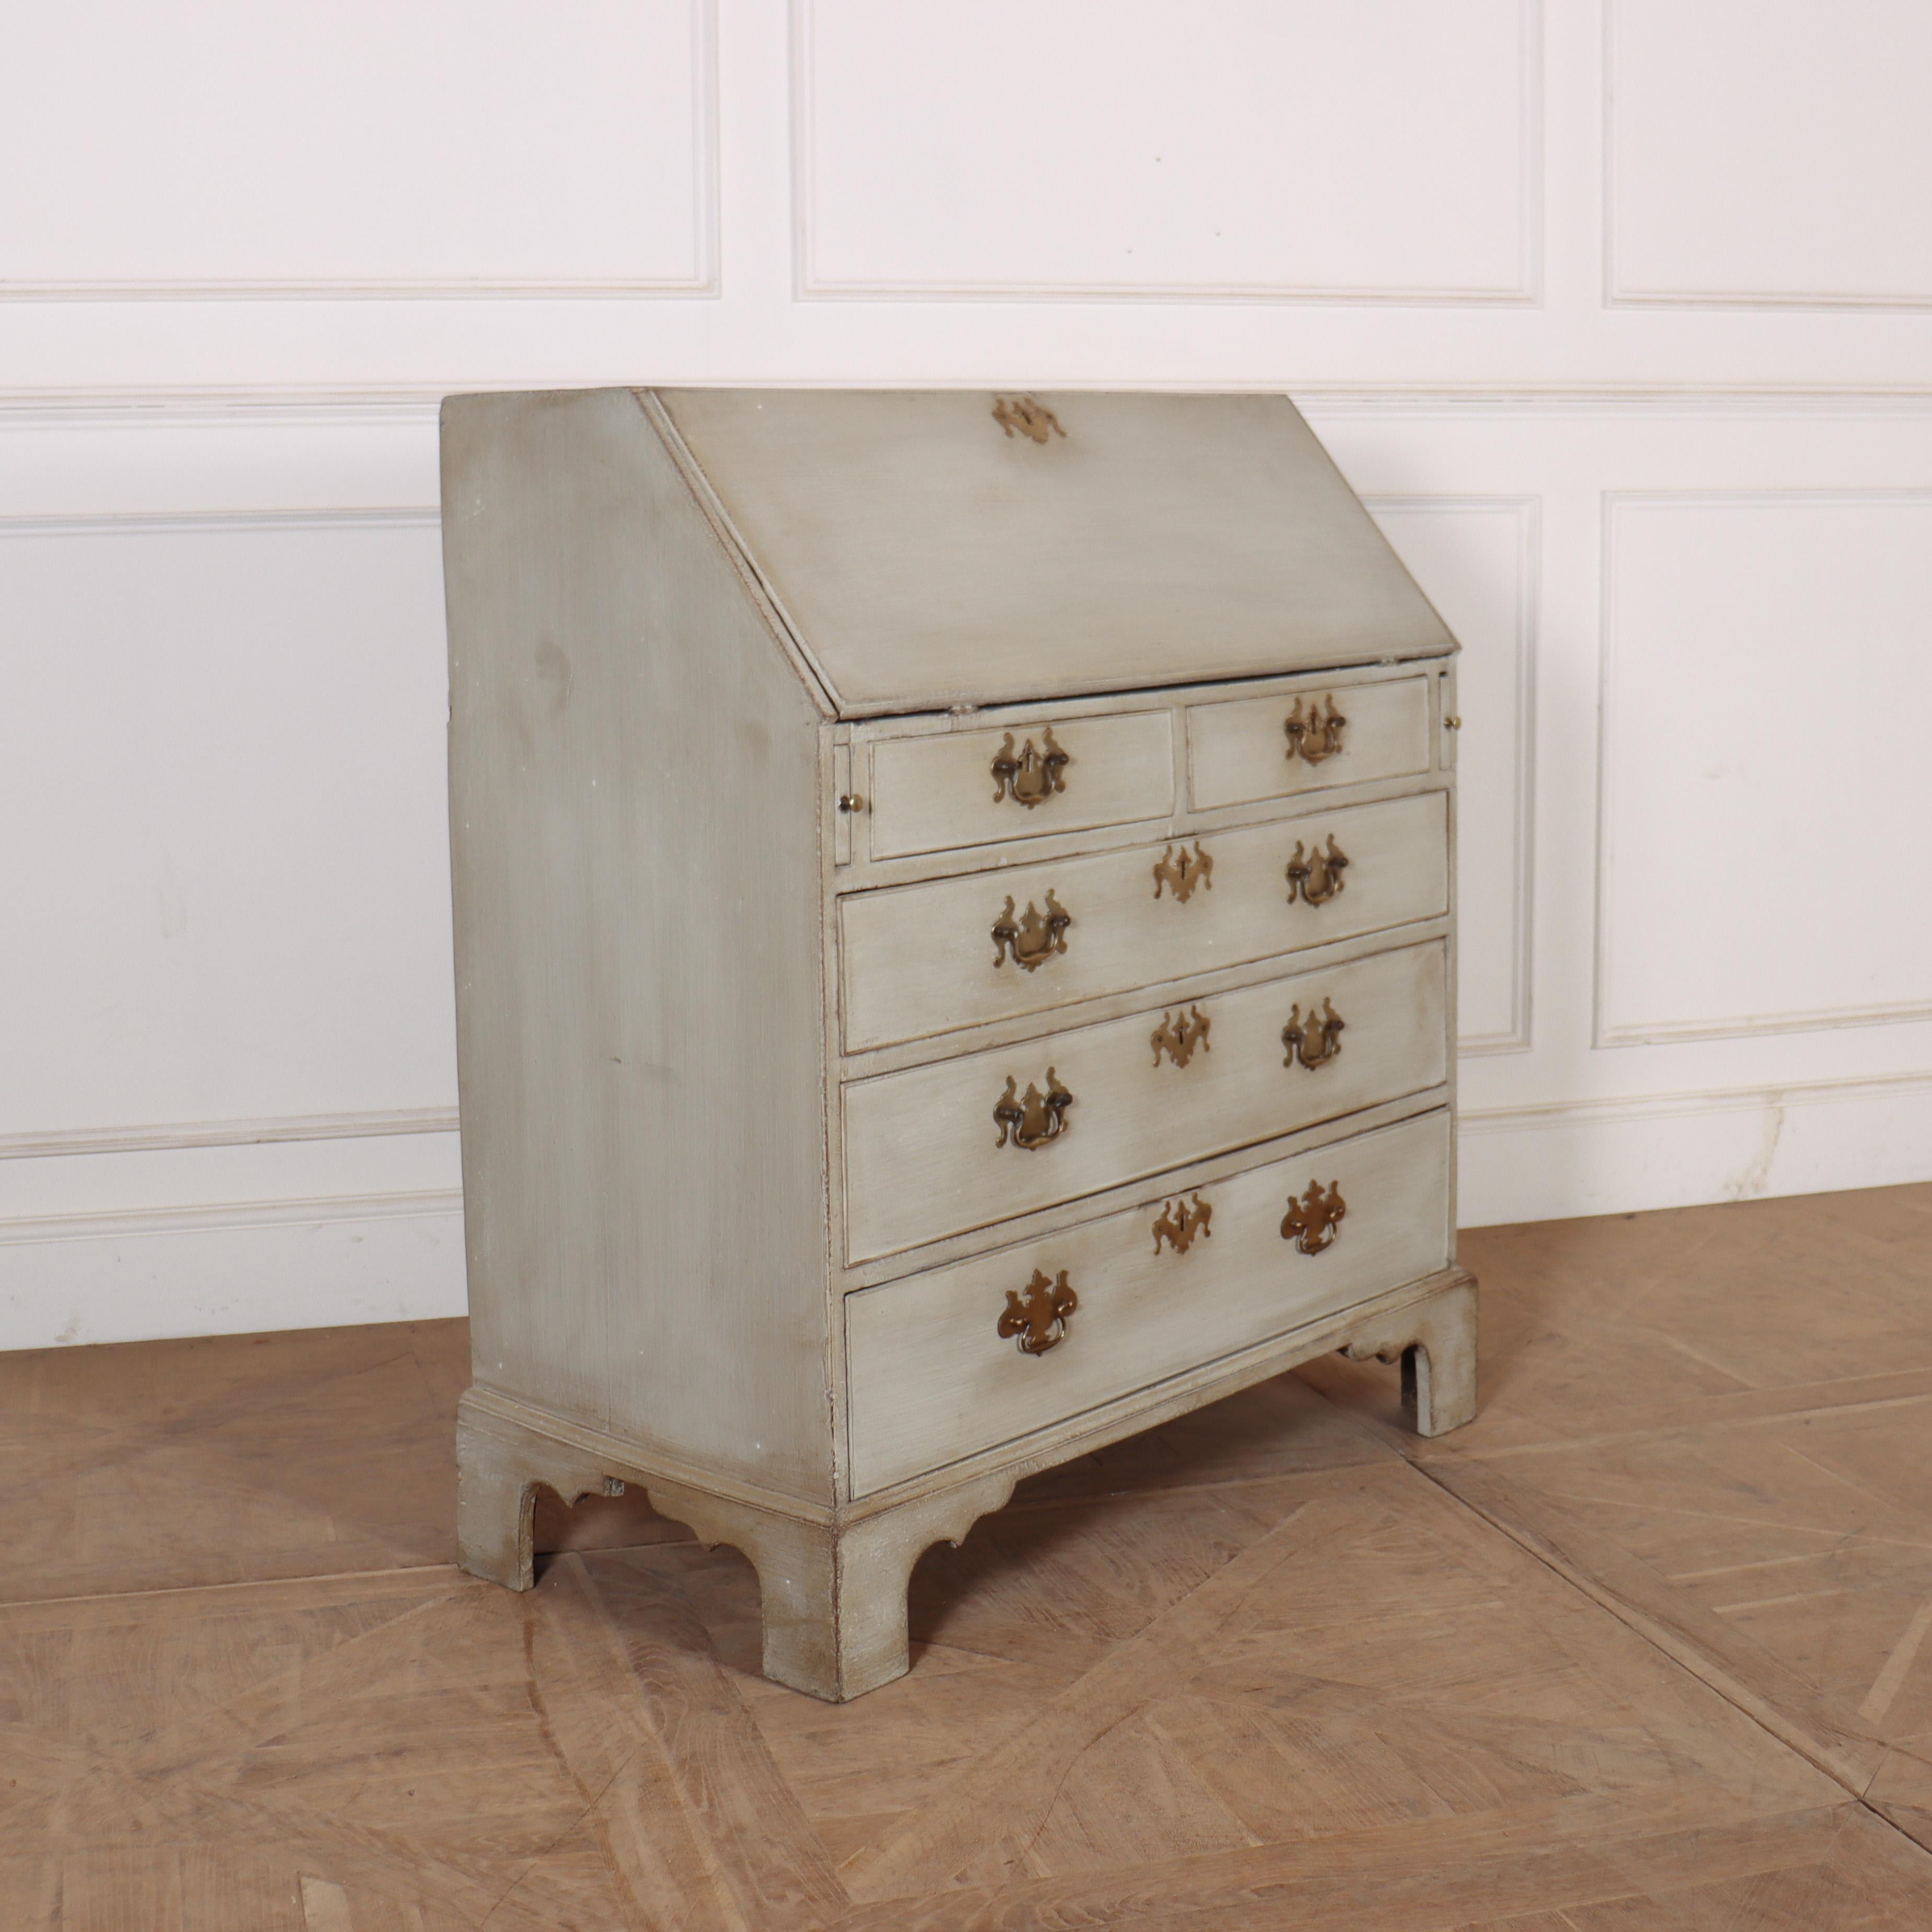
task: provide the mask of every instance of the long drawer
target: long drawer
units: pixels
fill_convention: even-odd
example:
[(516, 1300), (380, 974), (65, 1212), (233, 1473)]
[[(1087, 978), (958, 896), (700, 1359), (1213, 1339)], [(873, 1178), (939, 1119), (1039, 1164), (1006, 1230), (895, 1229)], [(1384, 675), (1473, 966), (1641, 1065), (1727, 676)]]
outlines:
[(1151, 1196), (1138, 1206), (1053, 1235), (845, 1297), (851, 1468), (856, 1494), (865, 1495), (1042, 1428), (1445, 1267), (1449, 1256), (1448, 1114), (1439, 1112), (1256, 1168), (1174, 1200)]
[[(850, 1052), (1017, 1016), (1442, 915), (1449, 903), (1447, 794), (1434, 791), (1378, 803), (1316, 812), (1201, 838), (846, 896), (839, 902), (844, 1043)], [(1327, 855), (1332, 847), (1347, 862), (1314, 881), (1316, 900), (1291, 892), (1287, 868), (1299, 849)]]
[[(1004, 1047), (848, 1084), (843, 1090), (848, 1259), (855, 1263), (973, 1229), (1434, 1086), (1446, 1077), (1446, 949), (1438, 940)], [(1283, 1034), (1292, 1022), (1304, 1036), (1292, 1048)]]

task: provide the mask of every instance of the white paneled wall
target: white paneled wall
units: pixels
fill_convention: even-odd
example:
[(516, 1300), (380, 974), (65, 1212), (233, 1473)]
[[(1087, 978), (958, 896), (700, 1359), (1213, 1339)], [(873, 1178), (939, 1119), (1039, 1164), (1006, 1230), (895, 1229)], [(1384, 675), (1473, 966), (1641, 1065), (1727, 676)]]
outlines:
[(204, 7), (165, 20), (92, 0), (24, 27), (0, 67), (0, 1347), (458, 1312), (464, 1303), (448, 967), (434, 404), (449, 389), (627, 381), (1270, 387), (1294, 394), (1462, 640), (1463, 1210), (1472, 1223), (1932, 1177), (1932, 156), (1918, 86), (1932, 33), (1916, 6), (1602, 0), (939, 5), (937, 0), (588, 0), (578, 5)]
[(806, 295), (995, 298), (1526, 302), (1534, 300), (1540, 107), (1534, 0), (1391, 0), (1350, 8), (1320, 0), (1195, 0), (1186, 8), (1141, 9), (1140, 31), (1126, 31), (1118, 0), (983, 0), (971, 9), (904, 4), (904, 0), (803, 0), (799, 10), (795, 110), (800, 286)]

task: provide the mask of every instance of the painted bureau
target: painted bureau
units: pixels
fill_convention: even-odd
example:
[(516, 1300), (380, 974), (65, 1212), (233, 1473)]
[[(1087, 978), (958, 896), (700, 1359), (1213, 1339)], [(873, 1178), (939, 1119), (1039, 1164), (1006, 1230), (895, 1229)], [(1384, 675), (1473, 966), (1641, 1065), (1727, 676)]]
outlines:
[(922, 1551), (1005, 1504), (1017, 1480), (1334, 1349), (1399, 1362), (1418, 1429), (1439, 1434), (1474, 1412), (1474, 1284), (1454, 1264), (1453, 1145), (1454, 642), (1291, 404), (1280, 396), (624, 389), (451, 398), (442, 413), (443, 510), (451, 670), (450, 770), (463, 1157), (474, 1378), (458, 1419), (460, 1561), (476, 1575), (529, 1586), (535, 1486), (571, 1498), (640, 1484), (659, 1511), (748, 1555), (760, 1582), (766, 1675), (824, 1699), (850, 1699), (905, 1671), (909, 1572)]

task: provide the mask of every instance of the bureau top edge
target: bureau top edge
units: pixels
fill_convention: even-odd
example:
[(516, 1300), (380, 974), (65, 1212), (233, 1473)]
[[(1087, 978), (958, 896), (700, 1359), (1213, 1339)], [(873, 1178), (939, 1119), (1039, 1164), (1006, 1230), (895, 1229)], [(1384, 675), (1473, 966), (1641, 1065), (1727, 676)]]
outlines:
[(669, 388), (633, 392), (650, 429), (661, 436), (836, 717), (856, 719), (1121, 694), (1447, 656), (1456, 641), (1290, 400), (1282, 394), (1102, 392)]
[(1314, 693), (1442, 674), (1451, 668), (1462, 646), (1453, 640), (1439, 652), (1373, 657), (1216, 679), (1192, 677), (1173, 683), (1062, 692), (1048, 699), (958, 700), (940, 708), (872, 712), (825, 719), (824, 727), (841, 739), (870, 739), (1028, 726), (1144, 710), (1184, 710), (1226, 702)]

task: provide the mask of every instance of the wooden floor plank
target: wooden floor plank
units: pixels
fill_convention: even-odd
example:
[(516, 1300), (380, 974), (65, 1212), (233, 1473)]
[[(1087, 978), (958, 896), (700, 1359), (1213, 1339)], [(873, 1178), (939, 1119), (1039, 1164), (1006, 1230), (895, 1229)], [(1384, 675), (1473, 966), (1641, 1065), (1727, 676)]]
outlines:
[[(454, 1404), (468, 1382), (468, 1324), (452, 1321), (0, 1354), (0, 1481), (35, 1502), (0, 1584), (0, 1603), (454, 1562)], [(688, 1530), (657, 1518), (640, 1496), (591, 1498), (568, 1511), (545, 1491), (538, 1496), (538, 1548), (596, 1548), (688, 1538)]]
[(1478, 1420), (1455, 1436), (1425, 1445), (1399, 1429), (1385, 1383), (1339, 1359), (1310, 1366), (1302, 1377), (1497, 1524), (1547, 1553), (1858, 1792), (1869, 1785), (1894, 1739), (1932, 1725), (1932, 1522), (1922, 1474), (1932, 1430), (1932, 1325), (1923, 1318), (1925, 1282), (1932, 1274), (1932, 1187), (1920, 1186), (1480, 1232), (1465, 1237), (1466, 1257), (1484, 1277), (1484, 1387)]

